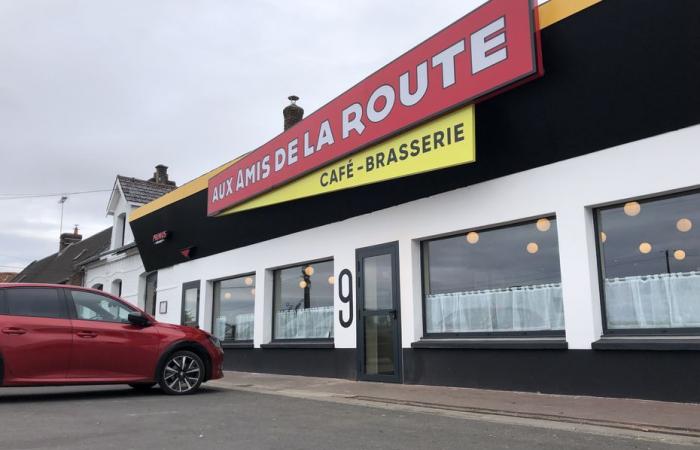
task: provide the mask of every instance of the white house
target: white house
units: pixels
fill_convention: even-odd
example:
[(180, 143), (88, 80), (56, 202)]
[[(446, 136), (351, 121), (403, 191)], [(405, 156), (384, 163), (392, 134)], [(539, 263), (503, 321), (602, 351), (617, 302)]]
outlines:
[(113, 218), (112, 234), (109, 249), (85, 261), (85, 274), (84, 285), (102, 290), (121, 297), (143, 308), (151, 314), (155, 314), (155, 294), (157, 286), (157, 271), (146, 272), (133, 236), (132, 230), (127, 224), (127, 218), (132, 211), (149, 202), (158, 198), (176, 188), (176, 184), (168, 179), (167, 166), (158, 165), (152, 179), (145, 180), (117, 175), (107, 207), (107, 215)]

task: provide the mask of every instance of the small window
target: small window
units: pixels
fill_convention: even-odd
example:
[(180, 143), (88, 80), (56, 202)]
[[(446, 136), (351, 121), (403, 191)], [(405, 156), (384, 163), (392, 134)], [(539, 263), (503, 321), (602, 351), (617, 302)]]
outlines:
[(53, 318), (68, 318), (64, 300), (62, 295), (58, 289), (46, 288), (17, 288), (6, 290), (6, 302), (7, 310), (9, 315)]
[(274, 271), (274, 316), (273, 339), (331, 339), (333, 335), (333, 260), (303, 264)]
[(489, 229), (469, 230), (461, 234), (422, 242), (424, 278), (424, 325), (426, 335), (438, 337), (469, 335), (564, 335), (564, 320), (556, 221), (554, 217), (546, 217), (533, 221)]
[(199, 305), (200, 285), (199, 281), (183, 283), (182, 300), (181, 324), (187, 326), (198, 327), (199, 322), (198, 318), (199, 312)]
[(117, 296), (117, 297), (121, 297), (122, 291), (122, 281), (121, 279), (117, 279), (113, 281), (112, 280), (112, 285), (111, 294)]
[(685, 333), (700, 331), (700, 191), (660, 198), (629, 201), (623, 204), (600, 208), (595, 211), (600, 268), (602, 277), (602, 293), (606, 332), (613, 334), (626, 334)]
[(103, 291), (103, 284), (99, 283), (92, 285), (92, 289), (94, 289), (98, 290)]
[(146, 283), (144, 295), (144, 308), (147, 313), (153, 316), (155, 316), (156, 309), (157, 291), (158, 271), (150, 272), (146, 277)]
[(79, 320), (85, 320), (107, 322), (128, 323), (128, 315), (135, 310), (128, 307), (122, 303), (105, 296), (83, 291), (72, 290), (71, 292), (76, 311), (76, 318)]
[(223, 341), (244, 341), (253, 339), (254, 305), (256, 287), (255, 274), (251, 274), (214, 282), (214, 311), (213, 334)]

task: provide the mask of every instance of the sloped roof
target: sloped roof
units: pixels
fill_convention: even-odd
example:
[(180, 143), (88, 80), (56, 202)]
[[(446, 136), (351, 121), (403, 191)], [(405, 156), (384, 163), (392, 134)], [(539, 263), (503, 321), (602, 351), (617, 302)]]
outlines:
[(16, 272), (0, 272), (0, 283), (7, 282), (11, 281), (17, 274)]
[(32, 282), (62, 284), (68, 281), (79, 269), (77, 265), (78, 262), (104, 251), (109, 248), (111, 239), (112, 227), (110, 227), (84, 240), (74, 243), (65, 248), (62, 252), (58, 252), (42, 259), (33, 262), (13, 278), (13, 282)]
[(156, 182), (118, 175), (117, 178), (123, 192), (126, 200), (131, 203), (145, 204), (162, 196), (175, 189), (175, 185), (155, 183)]

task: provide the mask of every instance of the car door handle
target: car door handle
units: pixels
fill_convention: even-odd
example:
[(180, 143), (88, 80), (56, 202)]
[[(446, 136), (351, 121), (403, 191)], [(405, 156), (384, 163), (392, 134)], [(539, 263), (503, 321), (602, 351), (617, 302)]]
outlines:
[(84, 338), (93, 338), (97, 337), (97, 333), (88, 331), (80, 331), (76, 333), (77, 335), (78, 336)]
[(7, 327), (9, 328), (4, 328), (2, 329), (2, 333), (10, 335), (22, 335), (28, 332), (24, 329), (19, 328), (15, 327)]

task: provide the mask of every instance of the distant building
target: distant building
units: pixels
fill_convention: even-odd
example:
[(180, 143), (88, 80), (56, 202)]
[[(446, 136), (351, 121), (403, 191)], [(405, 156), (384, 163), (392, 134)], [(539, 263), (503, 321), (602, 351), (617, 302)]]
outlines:
[(81, 261), (86, 275), (83, 285), (103, 290), (123, 298), (146, 309), (152, 315), (155, 307), (155, 291), (157, 284), (157, 272), (146, 273), (131, 230), (127, 225), (128, 216), (135, 209), (166, 194), (176, 188), (176, 184), (168, 179), (167, 166), (158, 165), (152, 178), (145, 180), (118, 175), (115, 181), (114, 188), (107, 205), (107, 215), (113, 217), (113, 225), (108, 243), (103, 251)]
[(85, 273), (80, 262), (103, 252), (108, 248), (112, 231), (111, 227), (104, 230), (84, 240), (76, 227), (72, 233), (63, 233), (60, 237), (59, 251), (49, 256), (31, 263), (13, 278), (13, 282), (28, 282), (62, 284), (83, 285)]
[(17, 274), (16, 272), (0, 272), (0, 283), (7, 282), (11, 281)]

